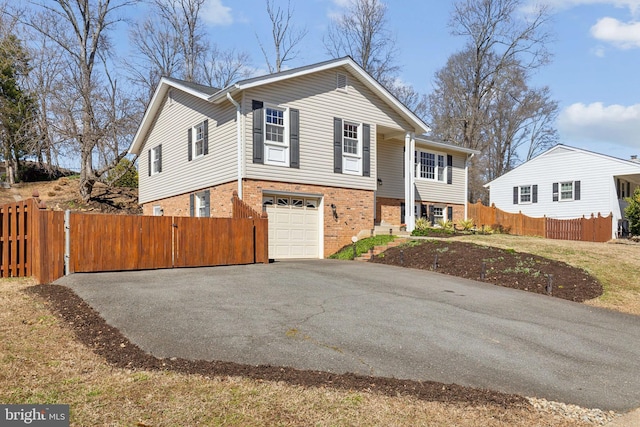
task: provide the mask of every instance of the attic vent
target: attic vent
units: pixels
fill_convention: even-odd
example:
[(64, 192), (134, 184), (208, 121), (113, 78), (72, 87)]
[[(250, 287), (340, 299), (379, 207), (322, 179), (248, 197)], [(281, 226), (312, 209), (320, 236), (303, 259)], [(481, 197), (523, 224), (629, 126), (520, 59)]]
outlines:
[(337, 88), (338, 90), (347, 91), (347, 75), (338, 73), (337, 76)]

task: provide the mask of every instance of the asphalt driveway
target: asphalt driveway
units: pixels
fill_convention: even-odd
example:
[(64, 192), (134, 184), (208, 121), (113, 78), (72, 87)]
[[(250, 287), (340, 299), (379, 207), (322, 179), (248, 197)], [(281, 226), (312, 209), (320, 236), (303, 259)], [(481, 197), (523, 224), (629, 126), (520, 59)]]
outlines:
[(374, 264), (325, 260), (279, 262), (261, 265), (71, 275), (55, 282), (70, 287), (139, 347), (157, 356), (226, 361), (256, 365), (265, 364), (340, 373), (351, 372), (369, 375), (451, 383), (555, 400), (587, 407), (623, 411), (640, 406), (640, 318), (544, 296), (423, 271)]

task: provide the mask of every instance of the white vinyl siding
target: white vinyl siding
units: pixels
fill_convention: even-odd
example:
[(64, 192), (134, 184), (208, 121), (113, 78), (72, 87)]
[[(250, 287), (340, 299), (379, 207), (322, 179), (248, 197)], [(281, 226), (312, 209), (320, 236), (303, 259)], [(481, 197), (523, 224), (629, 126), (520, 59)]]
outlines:
[[(372, 190), (376, 190), (377, 137), (376, 132), (377, 126), (384, 126), (402, 134), (412, 129), (401, 117), (358, 80), (349, 76), (347, 92), (336, 90), (336, 69), (321, 72), (248, 90), (243, 95), (243, 109), (246, 113), (244, 138), (245, 142), (246, 178), (256, 179)], [(252, 113), (251, 108), (252, 100), (264, 101), (266, 107), (271, 104), (292, 109), (298, 109), (300, 113), (300, 168), (279, 168), (266, 164), (253, 163)], [(343, 118), (349, 122), (370, 124), (370, 177), (334, 173), (334, 153), (333, 149), (334, 117)], [(346, 70), (338, 70), (347, 74)]]
[[(593, 153), (562, 147), (558, 147), (523, 164), (492, 182), (490, 186), (490, 203), (507, 212), (516, 213), (520, 211), (527, 216), (566, 219), (601, 214), (605, 216), (614, 213), (614, 226), (622, 214), (617, 198), (615, 177), (640, 173), (640, 167), (624, 161)], [(513, 187), (525, 182), (537, 186), (537, 203), (521, 205), (513, 203)], [(577, 181), (580, 181), (580, 200), (574, 200)], [(562, 183), (572, 184), (564, 186), (565, 197), (572, 197), (563, 201), (561, 197), (563, 188)], [(557, 201), (554, 201), (553, 184), (557, 183)]]
[[(217, 106), (198, 99), (177, 89), (172, 89), (173, 102), (170, 106), (166, 101), (159, 112), (143, 148), (139, 162), (139, 202), (144, 203), (173, 196), (232, 181), (237, 178), (236, 111), (234, 106), (227, 101)], [(199, 158), (197, 162), (188, 162), (188, 129), (208, 119), (208, 138), (209, 154)], [(150, 148), (162, 144), (162, 172), (148, 177), (148, 157)]]

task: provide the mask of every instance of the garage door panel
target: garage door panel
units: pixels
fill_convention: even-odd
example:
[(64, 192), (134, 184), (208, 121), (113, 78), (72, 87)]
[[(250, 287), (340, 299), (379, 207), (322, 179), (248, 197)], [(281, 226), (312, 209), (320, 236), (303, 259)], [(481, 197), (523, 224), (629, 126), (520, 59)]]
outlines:
[(319, 210), (316, 208), (271, 205), (265, 208), (269, 217), (269, 258), (318, 258), (319, 252)]

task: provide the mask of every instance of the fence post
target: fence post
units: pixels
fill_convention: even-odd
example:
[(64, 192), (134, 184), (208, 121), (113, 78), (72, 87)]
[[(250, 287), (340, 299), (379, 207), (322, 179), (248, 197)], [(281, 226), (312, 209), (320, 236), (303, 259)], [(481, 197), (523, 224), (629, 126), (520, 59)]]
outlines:
[(66, 210), (64, 218), (65, 242), (64, 264), (65, 266), (65, 275), (71, 274), (70, 267), (70, 210)]

